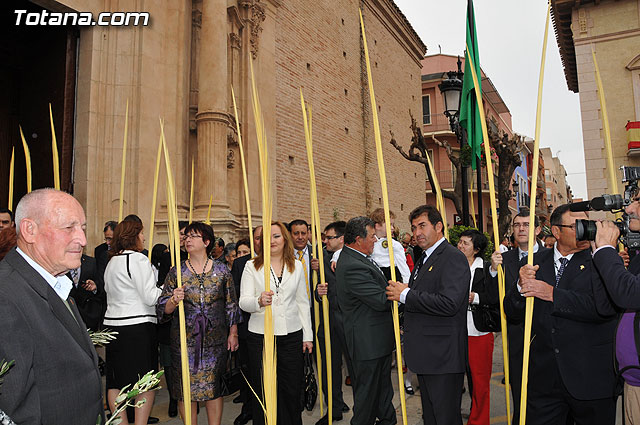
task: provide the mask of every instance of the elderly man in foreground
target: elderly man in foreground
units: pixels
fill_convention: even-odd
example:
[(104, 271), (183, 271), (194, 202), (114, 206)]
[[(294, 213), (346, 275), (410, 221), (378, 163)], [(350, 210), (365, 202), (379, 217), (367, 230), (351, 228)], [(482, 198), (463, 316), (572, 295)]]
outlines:
[(100, 375), (97, 362), (98, 358), (74, 301), (68, 296), (73, 284), (65, 274), (70, 270), (80, 267), (83, 248), (86, 244), (84, 210), (71, 195), (52, 189), (40, 189), (24, 196), (17, 205), (15, 219), (18, 236), (18, 247), (9, 252), (0, 265), (0, 359), (15, 360), (15, 366), (8, 372), (0, 389), (0, 406), (16, 423), (26, 425), (54, 424), (95, 425), (99, 416), (104, 423)]

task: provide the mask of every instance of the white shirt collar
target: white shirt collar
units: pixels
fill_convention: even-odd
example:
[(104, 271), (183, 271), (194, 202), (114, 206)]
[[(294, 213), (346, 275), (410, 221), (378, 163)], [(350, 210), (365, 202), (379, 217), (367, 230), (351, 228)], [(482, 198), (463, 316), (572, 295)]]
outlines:
[(477, 269), (478, 268), (483, 268), (484, 266), (484, 262), (482, 258), (483, 257), (476, 257), (473, 263), (471, 264), (470, 269), (473, 270)]
[(56, 277), (51, 274), (31, 258), (19, 248), (15, 249), (35, 271), (42, 276), (62, 300), (66, 300), (73, 286), (73, 284), (69, 278), (64, 274)]
[(443, 241), (445, 241), (444, 235), (442, 238), (435, 243), (430, 247), (425, 250), (423, 262), (424, 264), (428, 258)]
[[(518, 248), (518, 259), (521, 259), (524, 253), (525, 257), (528, 253), (528, 251), (523, 251), (519, 246)], [(533, 252), (534, 254), (538, 252), (539, 248), (539, 245), (537, 241), (536, 241), (533, 246)]]
[(369, 256), (368, 255), (352, 248), (346, 245), (344, 247), (349, 249), (365, 257), (365, 258)]
[(557, 246), (557, 241), (554, 245), (554, 263), (558, 263), (560, 258), (565, 258), (569, 261), (570, 261), (574, 254), (569, 254), (565, 256), (564, 256), (558, 251)]

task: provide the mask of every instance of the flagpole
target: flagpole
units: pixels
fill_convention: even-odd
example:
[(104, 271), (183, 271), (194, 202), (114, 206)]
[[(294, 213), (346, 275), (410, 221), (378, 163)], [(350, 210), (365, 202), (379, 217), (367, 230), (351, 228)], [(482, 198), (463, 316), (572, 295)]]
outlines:
[[(469, 70), (463, 83), (463, 92), (465, 84), (469, 86), (469, 73), (472, 78), (471, 88), (475, 94), (475, 104), (466, 102), (465, 103), (468, 136), (473, 137), (475, 147), (480, 147), (480, 141), (484, 139), (484, 146), (491, 207), (494, 243), (497, 248), (500, 244), (497, 219), (496, 195), (493, 170), (491, 163), (490, 144), (482, 100), (481, 79), (481, 69), (479, 63), (479, 56), (475, 39), (475, 17), (472, 1), (469, 0), (467, 15), (467, 42), (465, 54), (465, 70)], [(498, 287), (499, 303), (505, 383), (505, 402), (507, 417), (507, 425), (511, 424), (511, 410), (509, 388), (510, 376), (507, 333), (507, 325), (503, 302), (505, 295), (505, 283), (503, 266), (498, 265)], [(478, 183), (478, 228), (482, 233), (483, 221), (481, 168), (480, 156), (472, 147), (472, 153), (476, 158), (476, 164)], [(478, 140), (477, 127), (480, 122), (480, 140)], [(469, 115), (473, 115), (472, 119)]]

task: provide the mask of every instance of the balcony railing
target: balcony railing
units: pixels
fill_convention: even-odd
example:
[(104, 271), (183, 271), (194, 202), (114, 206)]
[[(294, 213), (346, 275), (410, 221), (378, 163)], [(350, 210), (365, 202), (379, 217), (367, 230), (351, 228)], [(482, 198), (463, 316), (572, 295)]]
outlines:
[(427, 133), (434, 132), (451, 131), (449, 120), (447, 117), (440, 113), (441, 114), (432, 114), (428, 116), (430, 119), (431, 124), (424, 124), (424, 115), (423, 118), (423, 132)]
[[(457, 173), (452, 169), (448, 169), (446, 170), (436, 170), (436, 176), (440, 185), (443, 190), (453, 190), (456, 181)], [(467, 179), (470, 189), (471, 185), (471, 179), (473, 179), (473, 183), (474, 191), (477, 190), (477, 175), (475, 170), (468, 168), (467, 171)], [(488, 190), (489, 188), (488, 179), (486, 169), (482, 169), (482, 190)], [(427, 176), (426, 184), (426, 188), (429, 192), (432, 189)], [(494, 174), (494, 181), (497, 185), (497, 175)]]

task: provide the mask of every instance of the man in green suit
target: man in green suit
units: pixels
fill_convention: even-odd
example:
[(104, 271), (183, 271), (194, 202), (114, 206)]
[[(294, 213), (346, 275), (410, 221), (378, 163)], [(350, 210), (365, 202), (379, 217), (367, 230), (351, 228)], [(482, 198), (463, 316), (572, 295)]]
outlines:
[(388, 301), (385, 292), (387, 281), (379, 267), (370, 257), (376, 240), (374, 222), (367, 217), (355, 217), (348, 222), (345, 230), (344, 239), (345, 246), (337, 263), (336, 272), (338, 302), (344, 317), (344, 329), (347, 348), (353, 364), (354, 415), (351, 421), (351, 425), (372, 425), (378, 423), (384, 425), (392, 425), (398, 423), (392, 401), (393, 393), (391, 377), (391, 362), (394, 345), (393, 325), (391, 311), (392, 303)]

